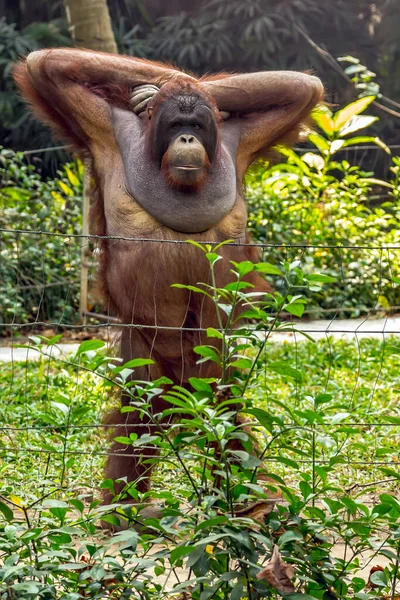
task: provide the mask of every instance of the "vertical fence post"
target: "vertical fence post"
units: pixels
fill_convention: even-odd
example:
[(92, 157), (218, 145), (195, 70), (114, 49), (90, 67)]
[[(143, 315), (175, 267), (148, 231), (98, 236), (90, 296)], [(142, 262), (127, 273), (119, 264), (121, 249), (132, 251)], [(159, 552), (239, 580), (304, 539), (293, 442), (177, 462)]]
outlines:
[(89, 238), (87, 237), (89, 234), (89, 197), (90, 175), (90, 169), (89, 164), (85, 163), (83, 190), (82, 215), (82, 228), (81, 249), (81, 263), (80, 286), (80, 314), (83, 326), (85, 326), (87, 322), (87, 318), (86, 314), (88, 306), (88, 277), (89, 265), (88, 261), (90, 252), (89, 249)]

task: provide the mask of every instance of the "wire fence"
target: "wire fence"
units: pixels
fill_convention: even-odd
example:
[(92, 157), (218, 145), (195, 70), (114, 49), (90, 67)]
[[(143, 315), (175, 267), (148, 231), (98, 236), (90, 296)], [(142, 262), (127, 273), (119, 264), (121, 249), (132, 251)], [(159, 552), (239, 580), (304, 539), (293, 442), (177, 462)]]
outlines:
[[(321, 439), (319, 455), (313, 458), (299, 454), (295, 456), (297, 465), (332, 465), (333, 456), (341, 458), (337, 478), (360, 489), (377, 484), (381, 489), (398, 489), (398, 480), (386, 470), (396, 471), (400, 457), (400, 416), (397, 403), (400, 392), (397, 358), (400, 354), (400, 319), (395, 316), (400, 305), (393, 264), (400, 265), (400, 245), (392, 245), (278, 244), (230, 242), (233, 247), (258, 247), (263, 260), (273, 257), (277, 263), (296, 261), (300, 269), (315, 263), (314, 256), (324, 250), (335, 256), (338, 278), (331, 288), (332, 306), (321, 308), (316, 304), (307, 312), (312, 316), (330, 315), (328, 319), (308, 322), (286, 314), (285, 330), (273, 331), (263, 359), (266, 365), (287, 361), (302, 377), (292, 377), (275, 371), (266, 375), (255, 400), (263, 406), (271, 401), (289, 402), (293, 410), (302, 411), (310, 394), (325, 393), (337, 397), (329, 423), (318, 422), (314, 429)], [(86, 261), (88, 288), (94, 287), (97, 267), (96, 251), (82, 259), (81, 247), (95, 248), (98, 241), (121, 242), (143, 247), (149, 244), (163, 246), (167, 253), (170, 246), (188, 246), (185, 240), (157, 239), (4, 228), (0, 229), (0, 251), (5, 239), (26, 240), (25, 254), (42, 238), (60, 239), (69, 244), (74, 259), (70, 277), (63, 280), (26, 282), (30, 264), (16, 251), (15, 278), (10, 286), (0, 285), (0, 291), (28, 292), (32, 294), (26, 320), (16, 320), (11, 310), (1, 309), (0, 327), (8, 335), (3, 353), (2, 376), (0, 455), (5, 463), (6, 481), (10, 479), (10, 470), (16, 470), (11, 479), (22, 493), (39, 478), (51, 487), (57, 479), (64, 489), (73, 486), (98, 494), (104, 460), (110, 453), (107, 432), (116, 424), (104, 422), (103, 416), (110, 401), (107, 388), (102, 386), (96, 374), (90, 373), (73, 356), (80, 339), (99, 336), (107, 342), (109, 348), (115, 346), (118, 333), (125, 328), (143, 330), (155, 338), (162, 331), (181, 334), (207, 331), (207, 326), (170, 325), (162, 322), (144, 323), (133, 313), (130, 322), (120, 322), (115, 315), (89, 297), (84, 299), (84, 311), (79, 312), (79, 293), (82, 262)], [(73, 332), (71, 352), (60, 340), (58, 353), (48, 347), (38, 362), (31, 359), (39, 354), (33, 349), (9, 349), (29, 336), (41, 334), (50, 337), (58, 333)], [(293, 461), (293, 449), (288, 445), (268, 453), (264, 461), (282, 469), (282, 456)], [(362, 269), (371, 264), (375, 265), (377, 274), (369, 284), (372, 290), (371, 299), (365, 303), (362, 296), (363, 285), (370, 275)], [(349, 306), (335, 300), (347, 286), (354, 286), (354, 302)], [(55, 287), (62, 289), (48, 319), (47, 293)], [(157, 280), (154, 280), (149, 301), (155, 304), (165, 299), (156, 297)], [(335, 449), (328, 444), (329, 429), (338, 433)], [(348, 262), (359, 262), (358, 272), (348, 275)], [(22, 362), (17, 361), (13, 353), (21, 350), (27, 354)], [(143, 445), (142, 458), (151, 458), (150, 447)], [(384, 307), (380, 298), (388, 296), (388, 290), (393, 292)], [(344, 320), (347, 313), (353, 315), (358, 312), (358, 319)], [(12, 405), (12, 423), (7, 415), (8, 407)], [(288, 423), (298, 429), (298, 421)], [(373, 504), (374, 497), (363, 500)], [(356, 152), (354, 146), (346, 151)]]
[[(400, 453), (397, 448), (400, 420), (395, 399), (400, 391), (399, 375), (386, 367), (387, 351), (399, 352), (400, 320), (394, 316), (395, 306), (386, 307), (382, 318), (382, 307), (370, 306), (362, 318), (346, 320), (337, 318), (343, 308), (339, 306), (328, 309), (333, 313), (330, 319), (305, 322), (291, 318), (286, 323), (287, 332), (275, 331), (271, 336), (273, 352), (281, 361), (288, 353), (287, 346), (292, 346), (287, 359), (298, 371), (307, 370), (307, 342), (302, 342), (302, 332), (321, 342), (323, 358), (320, 365), (314, 356), (307, 383), (273, 379), (273, 385), (279, 388), (279, 395), (289, 385), (299, 407), (310, 388), (330, 392), (339, 385), (341, 398), (340, 407), (348, 413), (344, 422), (334, 423), (329, 426), (340, 433), (344, 428), (358, 430), (358, 440), (363, 430), (370, 439), (369, 446), (342, 458), (342, 474), (346, 468), (351, 481), (381, 480), (380, 468), (396, 469)], [(28, 350), (23, 363), (19, 364), (9, 350), (8, 364), (3, 362), (2, 370), (12, 370), (4, 378), (2, 395), (4, 408), (17, 397), (21, 403), (21, 424), (4, 421), (0, 427), (2, 434), (0, 455), (7, 464), (26, 465), (36, 458), (39, 471), (48, 468), (47, 460), (51, 459), (55, 475), (70, 458), (81, 457), (90, 471), (90, 478), (85, 473), (81, 485), (98, 488), (102, 475), (102, 463), (109, 452), (106, 432), (116, 424), (103, 422), (104, 407), (109, 404), (106, 390), (99, 392), (98, 384), (86, 382), (87, 374), (79, 369), (69, 354), (67, 346), (62, 346), (59, 354), (51, 358), (51, 348), (47, 349), (40, 362), (47, 375), (40, 383), (44, 400), (40, 402), (40, 414), (30, 414), (32, 399), (39, 390), (33, 391), (31, 376), (37, 366), (34, 349)], [(99, 336), (115, 346), (118, 331), (125, 329), (147, 330), (152, 337), (163, 331), (173, 333), (206, 332), (208, 327), (173, 326), (162, 323), (142, 323), (133, 316), (131, 322), (119, 322), (115, 315), (109, 314), (101, 307), (98, 315), (94, 309), (86, 311), (87, 324), (83, 325), (77, 313), (74, 320), (64, 318), (65, 306), (61, 306), (51, 320), (42, 320), (41, 315), (47, 287), (45, 283), (40, 286), (30, 286), (36, 289), (38, 306), (35, 318), (25, 322), (3, 319), (0, 326), (8, 332), (7, 345), (14, 344), (30, 335), (46, 334), (50, 338), (58, 332), (74, 332), (88, 337)], [(61, 422), (57, 410), (50, 408), (60, 393), (55, 378), (60, 364), (71, 371), (66, 402), (91, 405), (89, 394), (95, 388), (96, 405), (90, 411), (89, 422)], [(308, 245), (288, 247), (272, 245), (285, 261), (290, 253), (304, 265), (309, 255), (324, 249), (362, 254), (374, 253), (399, 255), (400, 247), (381, 248), (376, 246), (348, 247)], [(12, 235), (31, 237), (33, 245), (37, 236), (60, 237), (93, 242), (98, 236), (85, 236), (39, 231), (15, 230)], [(167, 248), (172, 244), (185, 244), (181, 241), (143, 239), (109, 236), (108, 240), (129, 242), (135, 245), (160, 244)], [(332, 461), (331, 453), (322, 451), (319, 458), (297, 457), (295, 462), (300, 465), (329, 465)], [(391, 260), (381, 269), (380, 280), (376, 282), (376, 299), (382, 294), (383, 281), (391, 279)], [(71, 287), (77, 285), (79, 273), (74, 273), (69, 281), (63, 283), (66, 303), (71, 293)], [(279, 466), (282, 455), (271, 452), (266, 458), (266, 463)], [(372, 406), (360, 412), (354, 410), (355, 397)], [(97, 258), (93, 256), (88, 270), (95, 276)], [(340, 372), (347, 371), (348, 380), (344, 388), (340, 383)], [(386, 447), (387, 455), (373, 456), (375, 448)], [(349, 354), (347, 367), (346, 358), (336, 359), (336, 352), (345, 353), (347, 347)], [(264, 253), (270, 250), (268, 244), (254, 244)], [(345, 271), (342, 280), (333, 285), (347, 286)], [(379, 338), (379, 345), (368, 345), (371, 338)], [(150, 457), (145, 446), (142, 450), (142, 459)], [(10, 230), (1, 229), (0, 234), (10, 235)], [(383, 480), (392, 486), (393, 477)], [(363, 471), (371, 467), (370, 477)], [(326, 433), (326, 428), (322, 426), (320, 434)], [(288, 458), (293, 457), (291, 451), (287, 449)], [(37, 419), (51, 422), (34, 423)], [(264, 393), (272, 385), (269, 380)], [(23, 480), (23, 486), (30, 484)]]
[[(364, 163), (368, 163), (368, 170), (373, 171), (378, 160), (385, 154), (379, 146), (366, 144), (359, 146), (351, 146), (338, 152), (338, 156), (342, 159), (351, 160), (362, 167)], [(82, 296), (82, 286), (88, 275), (81, 270), (80, 278), (76, 278), (73, 282), (68, 278), (61, 278), (56, 281), (33, 281), (13, 284), (13, 292), (57, 287), (74, 285), (76, 291), (80, 287)], [(44, 235), (48, 233), (55, 237), (62, 237), (66, 239), (87, 237), (87, 223), (82, 224), (86, 231), (82, 234), (70, 234), (40, 231), (35, 232), (28, 229), (13, 229), (13, 233), (18, 234)], [(60, 145), (27, 151), (22, 152), (29, 162), (31, 156), (37, 157), (43, 154), (54, 153), (62, 151), (70, 153), (72, 148), (67, 145)], [(371, 200), (382, 202), (389, 197), (384, 193), (371, 195)], [(355, 247), (349, 245), (348, 248), (371, 250), (380, 248), (377, 246), (359, 246)], [(279, 248), (279, 245), (267, 244), (248, 244), (252, 246), (258, 246), (262, 249), (268, 247)], [(310, 148), (299, 147), (295, 149), (297, 153), (302, 154), (309, 152)], [(400, 148), (400, 144), (392, 144), (387, 147), (393, 152), (397, 152)], [(341, 306), (341, 311), (354, 312), (352, 307)], [(291, 248), (311, 248), (311, 245), (292, 245)], [(329, 309), (320, 307), (320, 312), (335, 312), (335, 308)], [(0, 293), (10, 291), (7, 287), (2, 286), (0, 281)], [(334, 249), (336, 245), (322, 245), (318, 247)], [(164, 242), (174, 244), (183, 242), (172, 240), (166, 240)], [(95, 241), (97, 236), (89, 236), (88, 241)], [(10, 229), (2, 228), (1, 233), (9, 233)], [(389, 250), (396, 250), (396, 246), (385, 246)], [(33, 198), (24, 202), (37, 202)], [(119, 238), (123, 240), (134, 240), (134, 238)], [(315, 148), (311, 148), (312, 152), (320, 152)], [(74, 201), (82, 201), (78, 196)], [(390, 156), (386, 155), (387, 159), (390, 163)], [(150, 240), (141, 239), (140, 241), (145, 242)], [(371, 162), (371, 152), (374, 157)], [(116, 239), (112, 237), (108, 239)]]

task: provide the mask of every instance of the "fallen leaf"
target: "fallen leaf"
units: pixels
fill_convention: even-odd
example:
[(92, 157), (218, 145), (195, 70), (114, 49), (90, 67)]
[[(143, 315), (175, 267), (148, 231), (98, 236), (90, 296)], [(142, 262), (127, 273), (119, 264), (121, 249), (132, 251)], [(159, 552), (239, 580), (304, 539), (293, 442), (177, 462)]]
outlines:
[(239, 510), (235, 510), (235, 516), (249, 517), (258, 522), (263, 524), (267, 515), (273, 510), (276, 503), (274, 500), (261, 500), (245, 508)]
[(369, 578), (367, 584), (367, 586), (371, 588), (371, 589), (376, 588), (380, 587), (371, 581), (371, 575), (376, 572), (380, 571), (384, 571), (384, 569), (382, 566), (376, 565), (378, 566), (375, 566), (370, 569)]
[(287, 594), (292, 593), (296, 590), (292, 581), (294, 574), (293, 566), (284, 562), (280, 553), (277, 545), (274, 545), (272, 556), (265, 566), (257, 575), (257, 579), (266, 581), (281, 594)]

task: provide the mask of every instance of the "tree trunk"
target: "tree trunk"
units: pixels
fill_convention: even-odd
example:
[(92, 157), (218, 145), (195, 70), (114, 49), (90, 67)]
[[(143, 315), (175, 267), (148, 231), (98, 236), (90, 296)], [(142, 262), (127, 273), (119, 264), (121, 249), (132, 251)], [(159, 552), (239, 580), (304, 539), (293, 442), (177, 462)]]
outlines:
[(107, 0), (64, 0), (65, 9), (70, 32), (75, 46), (94, 50), (117, 53), (117, 47), (114, 36), (107, 4)]

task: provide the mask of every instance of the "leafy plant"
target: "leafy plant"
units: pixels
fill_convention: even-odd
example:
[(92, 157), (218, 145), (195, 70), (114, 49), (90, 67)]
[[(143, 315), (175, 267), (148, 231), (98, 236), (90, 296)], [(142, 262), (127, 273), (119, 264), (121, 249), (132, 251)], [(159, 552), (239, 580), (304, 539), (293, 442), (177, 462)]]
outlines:
[[(103, 506), (66, 486), (45, 482), (43, 491), (27, 490), (19, 497), (7, 485), (2, 491), (0, 508), (3, 518), (0, 547), (6, 557), (0, 571), (2, 597), (79, 599), (87, 597), (161, 600), (175, 593), (178, 598), (233, 600), (283, 597), (295, 600), (326, 597), (364, 600), (397, 594), (398, 582), (400, 504), (388, 490), (371, 504), (362, 492), (364, 481), (342, 482), (336, 472), (344, 470), (365, 437), (375, 431), (377, 398), (371, 396), (365, 413), (360, 412), (361, 402), (339, 401), (333, 381), (331, 393), (297, 357), (300, 349), (319, 364), (328, 359), (331, 369), (347, 367), (354, 377), (353, 360), (358, 360), (345, 343), (316, 346), (268, 345), (272, 331), (294, 328), (280, 321), (279, 311), (303, 312), (304, 297), (291, 297), (291, 288), (300, 280), (324, 285), (326, 275), (314, 273), (306, 277), (297, 266), (243, 263), (230, 263), (236, 280), (224, 288), (200, 284), (191, 292), (210, 295), (219, 314), (229, 315), (226, 326), (208, 332), (211, 344), (195, 348), (200, 360), (216, 360), (224, 372), (221, 380), (190, 379), (191, 389), (174, 386), (165, 379), (150, 383), (130, 380), (136, 367), (145, 363), (139, 358), (117, 367), (104, 353), (104, 341), (90, 340), (82, 343), (75, 356), (61, 361), (74, 374), (93, 373), (108, 387), (118, 387), (132, 399), (123, 410), (145, 412), (155, 425), (174, 415), (179, 419), (167, 429), (161, 427), (151, 436), (121, 438), (119, 443), (158, 450), (158, 458), (143, 458), (147, 463), (156, 461), (163, 472), (156, 490), (141, 495), (130, 482), (110, 506)], [(66, 444), (73, 446), (80, 428), (76, 405), (63, 401), (61, 411), (59, 443), (65, 448), (62, 473), (72, 468)], [(264, 299), (255, 296), (244, 279), (251, 268), (286, 281), (287, 295), (275, 292)], [(96, 527), (100, 519), (115, 524), (122, 520), (135, 527), (106, 538)], [(60, 339), (33, 338), (29, 347), (47, 358)], [(202, 246), (212, 274), (219, 259), (218, 247)], [(363, 575), (361, 559), (379, 557), (384, 566)], [(152, 413), (151, 399), (161, 394), (169, 405), (161, 414)], [(397, 373), (397, 341), (391, 341), (386, 360)], [(386, 361), (378, 342), (365, 342), (362, 348)], [(141, 510), (151, 502), (158, 502), (162, 515), (148, 517)], [(358, 417), (372, 422), (360, 431), (350, 421)], [(237, 410), (250, 417), (252, 432), (237, 417)], [(253, 439), (257, 436), (263, 447), (261, 455), (254, 454)], [(240, 324), (240, 316), (252, 317), (252, 326)], [(388, 481), (398, 481), (397, 472), (387, 470)], [(173, 573), (177, 577), (170, 590), (166, 582)], [(172, 469), (169, 490), (164, 474)], [(112, 490), (113, 482), (106, 480), (102, 486)], [(397, 423), (395, 414), (390, 414), (391, 423)], [(261, 472), (270, 478), (260, 482)]]
[[(389, 154), (389, 150), (379, 138), (357, 133), (375, 122), (376, 117), (361, 114), (371, 103), (374, 97), (367, 95), (348, 105), (334, 114), (326, 107), (315, 112), (315, 120), (322, 133), (312, 133), (308, 139), (318, 152), (307, 151), (300, 157), (293, 150), (279, 149), (287, 159), (287, 163), (253, 170), (247, 191), (250, 207), (249, 223), (254, 238), (268, 246), (265, 252), (267, 259), (275, 261), (287, 245), (289, 257), (298, 258), (306, 273), (324, 267), (324, 271), (342, 281), (332, 297), (326, 291), (314, 297), (314, 304), (325, 310), (346, 316), (355, 316), (366, 311), (381, 308), (386, 310), (400, 303), (398, 289), (393, 286), (390, 273), (397, 273), (400, 266), (398, 252), (383, 248), (397, 246), (400, 242), (398, 223), (400, 206), (398, 201), (399, 159), (394, 157), (391, 170), (394, 179), (389, 183), (375, 178), (341, 157), (346, 148), (356, 145), (374, 144)], [(379, 199), (383, 195), (387, 199), (376, 206), (375, 197)]]
[[(65, 46), (71, 45), (70, 37), (65, 32), (63, 21), (53, 21), (49, 23), (35, 23), (30, 25), (22, 32), (17, 30), (16, 25), (7, 23), (4, 18), (0, 18), (0, 25), (0, 138), (3, 144), (12, 147), (16, 150), (25, 150), (49, 147), (54, 144), (49, 130), (42, 125), (27, 111), (25, 103), (17, 91), (11, 76), (12, 68), (16, 61), (24, 57), (30, 52), (44, 47)], [(65, 158), (65, 154), (59, 154), (59, 158)], [(45, 162), (49, 157), (45, 156)]]
[[(65, 165), (57, 178), (43, 181), (33, 166), (26, 163), (22, 155), (1, 148), (0, 153), (0, 223), (1, 231), (0, 291), (1, 321), (5, 323), (25, 323), (31, 320), (41, 321), (64, 320), (70, 322), (75, 318), (78, 302), (79, 240), (55, 234), (80, 234), (83, 167), (81, 163)], [(39, 234), (19, 234), (17, 230), (44, 232)]]

